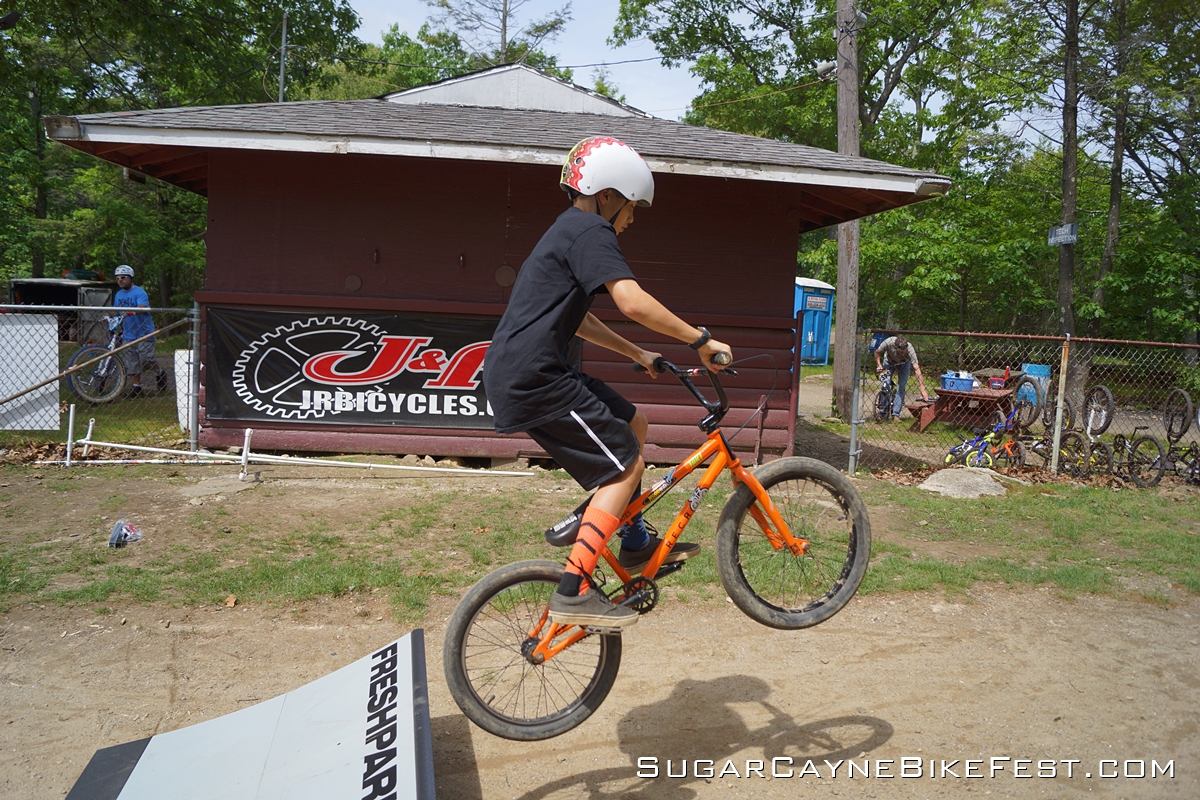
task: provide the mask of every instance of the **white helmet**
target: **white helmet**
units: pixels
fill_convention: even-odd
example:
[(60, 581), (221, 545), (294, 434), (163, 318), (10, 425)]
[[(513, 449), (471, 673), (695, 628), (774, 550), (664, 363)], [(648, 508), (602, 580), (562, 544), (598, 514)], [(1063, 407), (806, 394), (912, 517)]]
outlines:
[(654, 193), (654, 180), (651, 171), (640, 155), (630, 146), (615, 138), (597, 136), (585, 139), (576, 144), (568, 154), (563, 166), (560, 186), (565, 191), (569, 189), (586, 196), (593, 195), (605, 189), (614, 189), (627, 199), (636, 202), (638, 206), (651, 206)]
[(127, 265), (119, 265), (114, 271), (114, 276), (116, 277), (125, 276), (134, 277), (134, 272), (133, 268)]

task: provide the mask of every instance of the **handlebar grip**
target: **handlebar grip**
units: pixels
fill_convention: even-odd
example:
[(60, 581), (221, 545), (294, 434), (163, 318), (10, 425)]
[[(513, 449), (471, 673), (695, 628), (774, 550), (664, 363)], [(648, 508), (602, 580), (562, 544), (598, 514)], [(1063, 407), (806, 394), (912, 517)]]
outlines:
[[(670, 371), (670, 363), (666, 361), (664, 357), (659, 357), (654, 362), (654, 369), (659, 373)], [(641, 373), (648, 371), (642, 364), (634, 362), (632, 366), (633, 371)]]
[(715, 354), (711, 360), (715, 364), (719, 366), (728, 366), (732, 361), (731, 355), (728, 353), (723, 351)]

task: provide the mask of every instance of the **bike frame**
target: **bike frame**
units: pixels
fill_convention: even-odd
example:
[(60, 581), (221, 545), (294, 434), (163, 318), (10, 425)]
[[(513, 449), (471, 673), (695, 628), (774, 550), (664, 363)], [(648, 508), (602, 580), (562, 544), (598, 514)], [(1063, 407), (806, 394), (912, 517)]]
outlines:
[[(795, 555), (806, 553), (810, 545), (808, 540), (794, 536), (764, 488), (731, 450), (721, 431), (717, 429), (709, 433), (705, 443), (671, 470), (667, 475), (629, 504), (621, 518), (621, 524), (628, 523), (635, 515), (647, 509), (706, 461), (712, 459), (688, 501), (678, 513), (651, 559), (639, 574), (640, 578), (653, 579), (697, 510), (706, 494), (724, 470), (729, 470), (735, 487), (745, 485), (755, 497), (758, 503), (751, 505), (749, 512), (776, 551), (785, 548)], [(534, 660), (543, 663), (592, 633), (572, 625), (560, 625), (549, 620), (547, 608), (526, 638), (539, 640), (532, 656)], [(621, 567), (611, 548), (605, 547), (600, 554), (624, 585), (635, 577)]]

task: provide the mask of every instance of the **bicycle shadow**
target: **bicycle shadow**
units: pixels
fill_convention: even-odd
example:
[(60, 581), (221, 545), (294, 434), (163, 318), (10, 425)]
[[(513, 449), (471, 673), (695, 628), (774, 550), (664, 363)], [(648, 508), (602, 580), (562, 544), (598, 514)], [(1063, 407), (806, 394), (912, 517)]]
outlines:
[[(772, 758), (792, 758), (792, 763), (780, 762), (777, 769), (799, 775), (808, 759), (819, 765), (825, 777), (830, 771), (823, 761), (856, 758), (883, 745), (893, 736), (893, 726), (883, 719), (862, 715), (849, 715), (801, 723), (769, 703), (770, 686), (761, 679), (736, 674), (706, 681), (682, 680), (666, 700), (632, 709), (617, 724), (618, 747), (630, 759), (630, 766), (595, 770), (554, 780), (520, 796), (520, 800), (541, 800), (562, 792), (564, 796), (591, 798), (653, 798), (657, 800), (690, 800), (698, 795), (690, 784), (735, 780), (746, 776), (746, 759), (764, 761), (763, 776), (771, 776)], [(733, 704), (751, 704), (767, 714), (768, 722), (752, 729)], [(649, 763), (638, 759), (655, 758), (659, 777), (639, 777), (639, 765), (644, 776), (650, 774)], [(730, 761), (740, 776), (719, 777)]]

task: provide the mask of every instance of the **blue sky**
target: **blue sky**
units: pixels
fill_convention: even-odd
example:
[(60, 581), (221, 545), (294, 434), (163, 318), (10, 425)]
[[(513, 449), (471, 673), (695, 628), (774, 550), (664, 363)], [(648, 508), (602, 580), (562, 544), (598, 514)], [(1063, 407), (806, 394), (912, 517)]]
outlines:
[[(558, 39), (547, 44), (544, 49), (556, 55), (561, 65), (569, 66), (650, 58), (655, 56), (654, 48), (646, 40), (619, 48), (610, 47), (606, 42), (611, 34), (618, 10), (618, 0), (587, 0), (573, 4), (571, 21)], [(614, 64), (608, 68), (611, 82), (615, 83), (630, 105), (663, 118), (676, 119), (683, 114), (688, 104), (699, 92), (699, 82), (684, 68), (667, 69), (654, 60), (637, 63)], [(415, 34), (432, 10), (420, 0), (350, 0), (352, 6), (363, 20), (357, 35), (365, 41), (380, 43), (382, 32), (394, 23), (404, 32)], [(522, 11), (524, 21), (540, 17), (562, 4), (548, 0), (532, 0)], [(575, 82), (591, 87), (594, 68), (589, 66), (574, 68)]]

